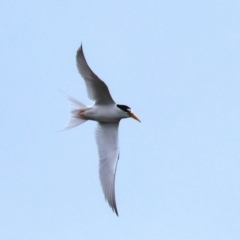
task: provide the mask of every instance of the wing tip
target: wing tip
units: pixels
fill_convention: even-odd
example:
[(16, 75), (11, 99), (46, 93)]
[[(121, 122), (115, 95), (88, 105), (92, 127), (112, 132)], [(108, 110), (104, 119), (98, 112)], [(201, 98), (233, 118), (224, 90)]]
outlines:
[(114, 197), (113, 201), (109, 201), (109, 199), (106, 199), (108, 202), (114, 213), (119, 217), (117, 206), (115, 198), (115, 191), (114, 193)]
[(113, 212), (119, 217), (119, 215), (116, 202), (115, 197), (115, 191), (114, 194), (114, 199), (112, 200), (109, 199), (105, 194), (104, 192), (105, 198), (105, 199), (108, 203), (110, 207), (111, 207)]
[(116, 205), (114, 205), (113, 209), (112, 207), (113, 211), (113, 213), (114, 211), (117, 216), (118, 218), (119, 216), (118, 211)]
[(83, 52), (83, 45), (81, 41), (80, 50), (81, 51)]
[(79, 56), (84, 56), (82, 42), (81, 44), (77, 51), (76, 57), (78, 60)]

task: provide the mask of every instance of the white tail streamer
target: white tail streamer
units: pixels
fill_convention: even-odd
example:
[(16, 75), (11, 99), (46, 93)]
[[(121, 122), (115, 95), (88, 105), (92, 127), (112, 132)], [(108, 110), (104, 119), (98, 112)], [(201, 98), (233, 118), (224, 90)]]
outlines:
[(71, 104), (71, 117), (67, 125), (62, 131), (71, 129), (72, 128), (76, 127), (87, 121), (86, 119), (83, 119), (78, 116), (80, 115), (78, 115), (81, 110), (86, 108), (87, 106), (84, 104), (80, 102), (74, 98), (67, 95), (67, 98)]

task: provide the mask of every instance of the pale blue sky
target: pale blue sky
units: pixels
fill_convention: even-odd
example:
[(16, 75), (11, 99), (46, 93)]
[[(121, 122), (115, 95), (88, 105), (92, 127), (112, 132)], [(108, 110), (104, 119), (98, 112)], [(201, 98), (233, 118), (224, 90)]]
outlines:
[[(0, 143), (1, 154), (0, 165), (0, 240), (61, 240), (70, 239), (133, 240), (137, 239), (159, 240), (205, 240), (240, 239), (240, 89), (240, 1), (81, 1), (50, 0), (46, 1), (2, 1), (0, 5), (0, 60), (1, 64), (0, 77), (1, 134)], [(88, 64), (108, 85), (113, 97), (117, 103), (129, 105), (143, 122), (141, 123), (129, 119), (121, 121), (120, 132), (121, 157), (118, 166), (116, 182), (116, 193), (119, 217), (115, 216), (104, 199), (98, 176), (98, 162), (97, 149), (94, 137), (95, 122), (88, 122), (70, 131), (58, 132), (67, 123), (69, 116), (69, 105), (60, 89), (87, 104), (91, 104), (87, 97), (84, 83), (76, 69), (75, 54), (82, 41)]]

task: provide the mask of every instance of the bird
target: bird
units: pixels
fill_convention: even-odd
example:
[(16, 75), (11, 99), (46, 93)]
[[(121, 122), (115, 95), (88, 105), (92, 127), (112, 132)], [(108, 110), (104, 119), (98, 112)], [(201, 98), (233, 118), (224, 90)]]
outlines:
[(80, 125), (88, 120), (97, 121), (97, 126), (95, 136), (98, 150), (99, 160), (99, 176), (105, 199), (117, 216), (119, 216), (115, 196), (115, 179), (118, 161), (119, 159), (119, 148), (118, 131), (120, 120), (127, 118), (132, 118), (140, 122), (140, 119), (134, 114), (129, 106), (121, 104), (116, 104), (111, 95), (107, 85), (92, 71), (87, 62), (84, 54), (82, 44), (77, 51), (76, 58), (76, 63), (78, 71), (84, 80), (89, 98), (95, 103), (91, 106), (87, 106), (74, 98), (68, 96), (68, 100), (70, 101), (72, 106), (71, 117), (68, 124), (64, 130), (70, 129)]

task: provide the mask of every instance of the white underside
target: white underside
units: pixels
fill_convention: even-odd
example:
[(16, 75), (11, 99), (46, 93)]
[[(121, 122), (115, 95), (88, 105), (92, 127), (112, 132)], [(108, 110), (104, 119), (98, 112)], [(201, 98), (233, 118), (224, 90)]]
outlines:
[(129, 116), (121, 110), (117, 108), (115, 104), (110, 104), (112, 105), (95, 105), (91, 107), (86, 108), (86, 110), (83, 115), (85, 119), (90, 120), (101, 122), (111, 123), (115, 122), (119, 122), (122, 118), (126, 118)]

